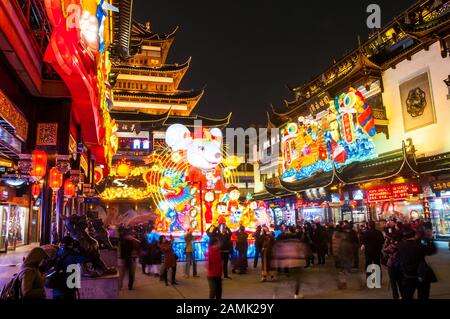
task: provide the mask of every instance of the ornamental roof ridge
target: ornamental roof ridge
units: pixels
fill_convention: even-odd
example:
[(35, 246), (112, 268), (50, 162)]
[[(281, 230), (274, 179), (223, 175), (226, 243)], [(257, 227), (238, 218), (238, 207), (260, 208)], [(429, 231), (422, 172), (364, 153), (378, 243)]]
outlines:
[(182, 90), (177, 90), (173, 92), (168, 93), (160, 92), (152, 92), (120, 91), (115, 91), (115, 96), (129, 96), (154, 98), (169, 99), (199, 99), (204, 93), (204, 88), (200, 89)]
[(148, 70), (158, 72), (174, 72), (185, 69), (189, 68), (191, 63), (192, 57), (189, 57), (187, 61), (183, 62), (182, 64), (174, 63), (168, 64), (164, 64), (158, 67), (146, 66), (132, 66), (122, 62), (113, 62), (112, 64), (112, 68), (115, 69), (127, 69), (144, 70)]
[[(432, 0), (421, 0), (407, 9), (397, 17), (394, 18), (376, 33), (385, 35), (389, 30), (394, 29), (407, 34), (414, 38), (421, 36), (425, 36), (429, 33), (447, 24), (450, 16), (450, 0), (436, 6)], [(356, 48), (343, 56), (341, 59), (331, 65), (323, 72), (309, 81), (299, 86), (293, 86), (287, 85), (290, 92), (300, 94), (311, 87), (318, 86), (325, 75), (333, 73), (336, 69), (345, 68), (346, 64), (351, 63), (356, 58), (363, 57), (362, 62), (368, 67), (380, 70), (386, 67), (387, 63), (383, 63), (379, 65), (370, 60), (368, 50), (371, 45), (378, 47), (384, 45), (390, 41), (394, 41), (394, 45), (404, 39), (400, 38), (396, 40), (389, 39), (382, 43), (378, 43), (377, 37), (370, 37)], [(408, 20), (411, 13), (423, 13), (419, 10), (427, 10), (427, 15), (434, 18), (418, 26), (417, 23), (413, 24), (409, 24), (401, 23), (400, 20), (404, 19)], [(415, 27), (420, 29), (415, 34), (411, 27)], [(328, 80), (332, 82), (339, 78), (335, 76)], [(398, 56), (402, 56), (401, 52)]]
[(166, 34), (161, 34), (148, 30), (145, 25), (135, 20), (133, 20), (131, 31), (132, 36), (135, 37), (146, 39), (163, 40), (167, 40), (175, 37), (176, 33), (179, 29), (179, 26), (176, 26), (170, 33)]

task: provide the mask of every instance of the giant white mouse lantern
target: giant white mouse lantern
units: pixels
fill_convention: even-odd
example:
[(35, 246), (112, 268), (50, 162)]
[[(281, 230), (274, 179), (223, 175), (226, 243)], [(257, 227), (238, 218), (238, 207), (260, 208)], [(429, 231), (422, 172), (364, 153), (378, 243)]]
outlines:
[(206, 171), (216, 168), (222, 162), (222, 133), (220, 129), (216, 128), (209, 129), (202, 127), (197, 127), (192, 134), (187, 127), (181, 124), (174, 124), (167, 129), (165, 139), (166, 143), (174, 152), (179, 151), (185, 151), (187, 160), (191, 166)]

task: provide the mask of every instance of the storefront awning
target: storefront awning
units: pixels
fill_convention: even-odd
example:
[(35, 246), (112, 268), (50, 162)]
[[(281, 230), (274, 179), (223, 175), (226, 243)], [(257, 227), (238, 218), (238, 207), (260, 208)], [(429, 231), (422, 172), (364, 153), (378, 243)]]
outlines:
[(301, 192), (313, 188), (317, 188), (326, 187), (330, 185), (337, 180), (336, 173), (333, 171), (329, 172), (324, 172), (315, 174), (308, 178), (297, 180), (290, 182), (280, 180), (282, 186), (290, 191), (297, 192)]
[(433, 156), (417, 159), (416, 159), (415, 163), (417, 166), (418, 171), (422, 174), (439, 173), (450, 173), (450, 151), (449, 153), (445, 153)]
[(363, 162), (356, 162), (348, 165), (335, 172), (343, 182), (347, 184), (363, 183), (366, 182), (385, 179), (393, 177), (399, 174), (405, 166), (408, 167), (404, 149), (401, 149), (384, 154), (375, 159)]

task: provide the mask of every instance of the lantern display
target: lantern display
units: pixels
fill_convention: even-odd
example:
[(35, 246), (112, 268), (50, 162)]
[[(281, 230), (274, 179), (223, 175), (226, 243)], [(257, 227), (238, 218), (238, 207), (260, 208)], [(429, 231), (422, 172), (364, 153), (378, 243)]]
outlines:
[(128, 162), (124, 159), (123, 159), (118, 163), (117, 167), (116, 172), (118, 176), (123, 178), (127, 177), (130, 173), (131, 169), (130, 167), (130, 163)]
[(41, 192), (41, 188), (39, 184), (38, 183), (34, 183), (33, 185), (32, 183), (31, 192), (32, 196), (36, 199), (38, 198)]
[(103, 169), (100, 167), (96, 167), (94, 171), (94, 182), (97, 186), (103, 179)]
[(151, 179), (152, 170), (150, 169), (148, 170), (146, 170), (143, 174), (143, 179), (146, 184), (150, 184), (152, 182)]
[(40, 178), (44, 177), (46, 173), (47, 159), (47, 155), (44, 151), (40, 150), (34, 150), (32, 153), (32, 170), (30, 174), (31, 176)]
[(71, 181), (70, 179), (66, 179), (64, 183), (64, 195), (71, 198), (71, 197), (75, 196), (75, 186)]
[(52, 191), (57, 191), (62, 185), (63, 181), (63, 177), (61, 173), (60, 174), (56, 167), (52, 167), (49, 173), (49, 186), (54, 190)]

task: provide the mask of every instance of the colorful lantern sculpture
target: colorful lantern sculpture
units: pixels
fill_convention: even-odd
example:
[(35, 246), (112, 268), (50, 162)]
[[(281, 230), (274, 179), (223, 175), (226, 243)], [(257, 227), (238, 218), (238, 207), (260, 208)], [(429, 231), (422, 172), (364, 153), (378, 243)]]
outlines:
[(56, 167), (52, 167), (50, 170), (49, 175), (49, 185), (55, 192), (61, 188), (63, 181), (63, 177), (61, 173), (60, 174)]
[(46, 173), (47, 161), (47, 155), (44, 151), (40, 150), (34, 150), (32, 153), (32, 169), (30, 175), (34, 177), (40, 178), (44, 177)]

